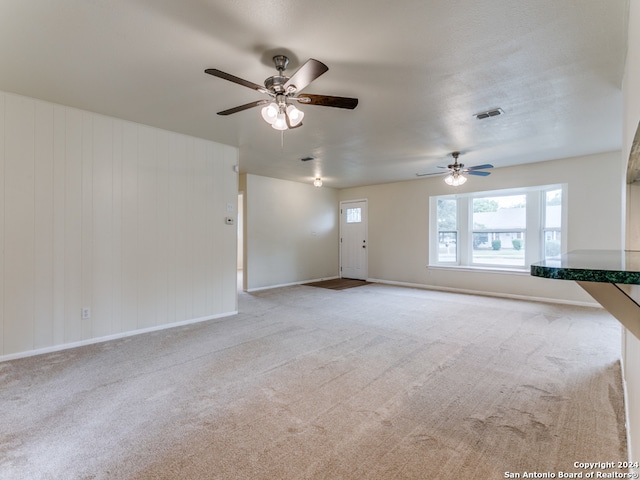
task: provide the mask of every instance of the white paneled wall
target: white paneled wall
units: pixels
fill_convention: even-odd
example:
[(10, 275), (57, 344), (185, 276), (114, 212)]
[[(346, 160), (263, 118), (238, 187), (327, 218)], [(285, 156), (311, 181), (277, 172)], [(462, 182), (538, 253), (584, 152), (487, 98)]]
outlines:
[[(237, 205), (237, 149), (220, 144), (20, 96), (0, 93), (0, 359), (142, 331), (170, 325), (233, 314), (237, 310), (236, 279), (236, 227), (224, 223), (225, 216), (236, 217)], [(82, 307), (91, 308), (91, 319), (81, 319)]]

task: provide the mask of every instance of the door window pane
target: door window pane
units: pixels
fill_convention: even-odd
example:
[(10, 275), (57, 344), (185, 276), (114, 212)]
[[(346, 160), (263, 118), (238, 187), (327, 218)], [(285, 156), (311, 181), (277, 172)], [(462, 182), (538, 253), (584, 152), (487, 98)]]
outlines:
[(362, 219), (361, 218), (361, 207), (357, 207), (353, 208), (347, 208), (346, 211), (346, 223), (361, 223)]

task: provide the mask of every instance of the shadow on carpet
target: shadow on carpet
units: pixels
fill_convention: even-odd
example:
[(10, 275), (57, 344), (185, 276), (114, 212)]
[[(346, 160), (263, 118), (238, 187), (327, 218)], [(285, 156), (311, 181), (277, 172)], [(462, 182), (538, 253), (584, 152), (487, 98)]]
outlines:
[(352, 288), (370, 284), (371, 283), (363, 280), (344, 278), (339, 278), (335, 279), (321, 281), (308, 283), (302, 285), (308, 286), (317, 287), (335, 290), (340, 290)]

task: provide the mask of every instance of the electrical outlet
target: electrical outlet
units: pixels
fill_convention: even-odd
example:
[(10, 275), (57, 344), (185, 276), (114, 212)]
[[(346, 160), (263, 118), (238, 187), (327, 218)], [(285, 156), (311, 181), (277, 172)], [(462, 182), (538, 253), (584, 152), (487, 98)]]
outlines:
[(91, 311), (90, 307), (83, 307), (81, 313), (82, 320), (83, 319), (90, 319), (91, 317)]

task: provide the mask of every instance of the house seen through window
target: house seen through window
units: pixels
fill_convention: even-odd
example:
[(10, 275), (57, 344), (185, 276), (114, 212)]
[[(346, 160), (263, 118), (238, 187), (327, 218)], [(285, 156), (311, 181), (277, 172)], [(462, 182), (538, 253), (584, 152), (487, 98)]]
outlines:
[(563, 191), (567, 188), (562, 185), (547, 186), (439, 196), (431, 198), (431, 217), (430, 264), (444, 266), (469, 266), (514, 269), (526, 269), (531, 263), (559, 256), (563, 249), (562, 239), (563, 223)]

